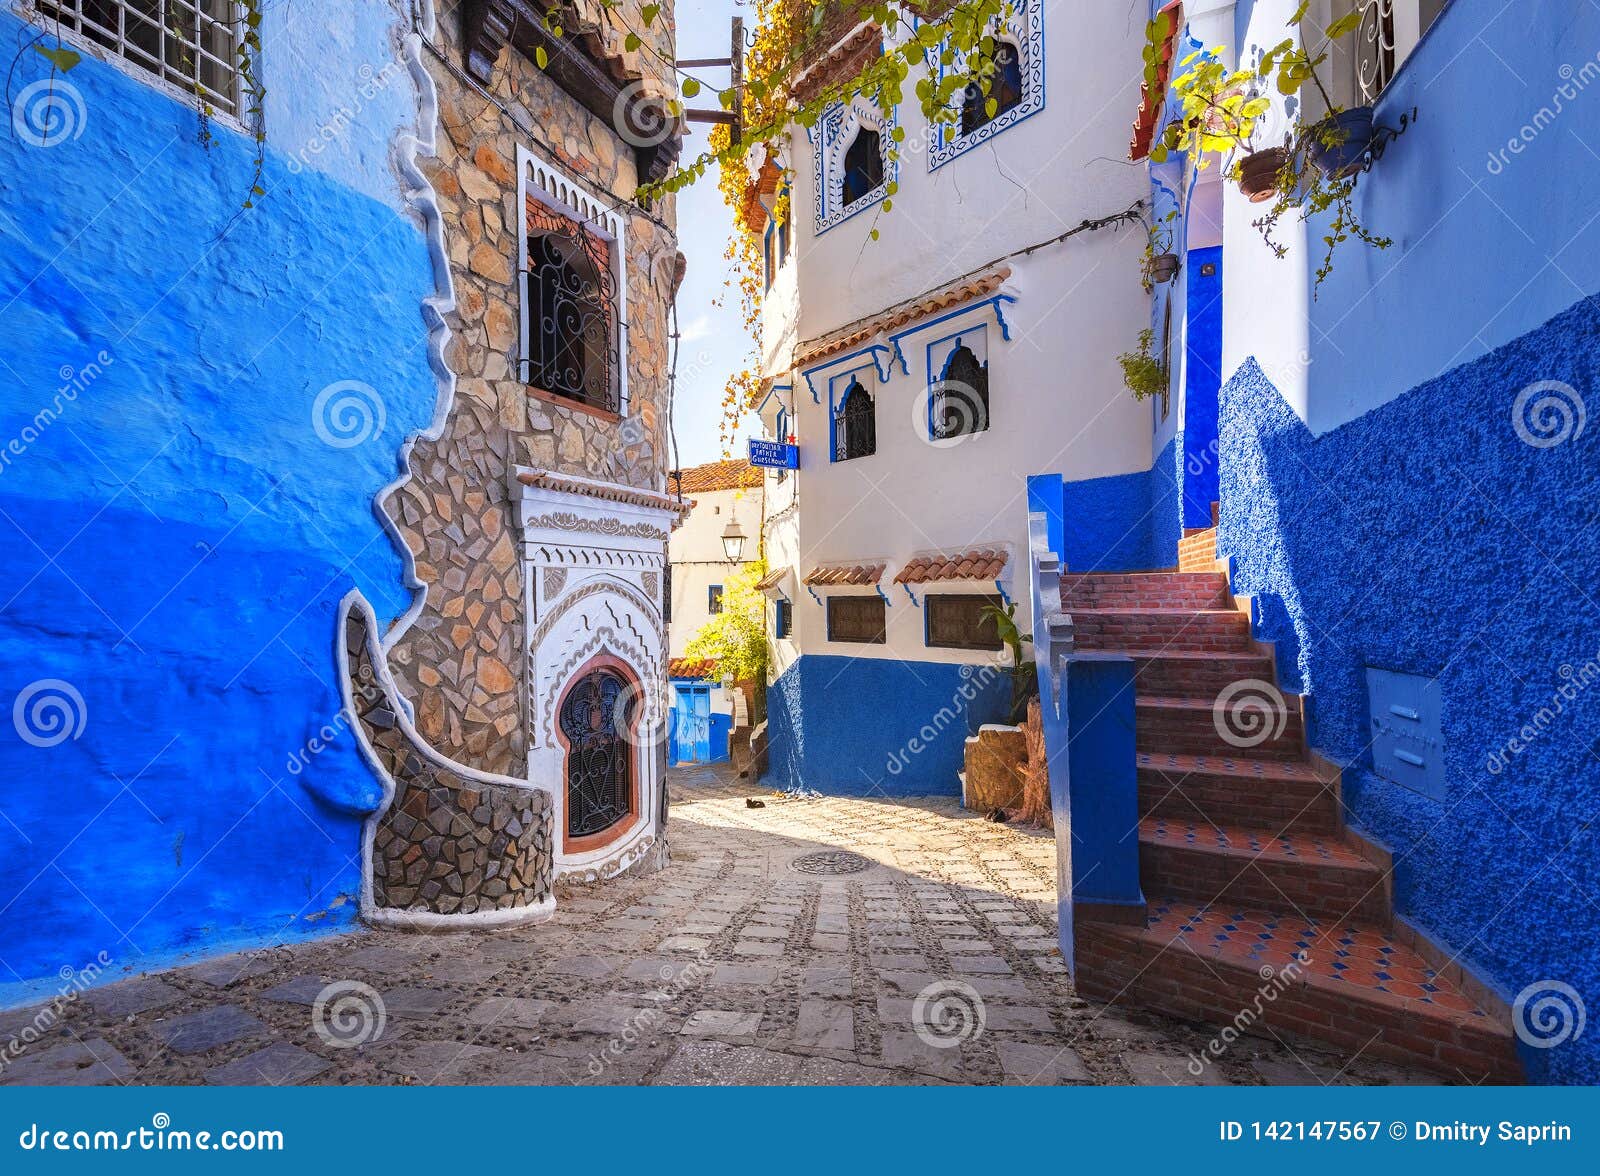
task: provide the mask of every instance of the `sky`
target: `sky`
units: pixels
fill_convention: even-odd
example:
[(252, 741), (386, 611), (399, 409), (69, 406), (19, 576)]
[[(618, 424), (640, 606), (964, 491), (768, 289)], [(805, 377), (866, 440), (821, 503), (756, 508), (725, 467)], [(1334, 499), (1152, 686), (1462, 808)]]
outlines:
[[(745, 365), (751, 344), (738, 311), (737, 292), (726, 288), (731, 269), (724, 257), (733, 215), (718, 193), (714, 171), (678, 195), (679, 247), (687, 259), (687, 274), (678, 299), (680, 340), (674, 413), (681, 469), (722, 458), (719, 435), (720, 405), (727, 377)], [(729, 49), (731, 19), (736, 13), (753, 22), (753, 12), (734, 0), (681, 0), (676, 4), (678, 57), (709, 58), (725, 56)], [(727, 69), (697, 69), (693, 74), (708, 86), (688, 105), (705, 109), (719, 108), (710, 86), (726, 87)], [(684, 141), (682, 159), (692, 160), (706, 149), (709, 124), (694, 123)], [(736, 456), (743, 456), (742, 440), (753, 426), (747, 421)]]

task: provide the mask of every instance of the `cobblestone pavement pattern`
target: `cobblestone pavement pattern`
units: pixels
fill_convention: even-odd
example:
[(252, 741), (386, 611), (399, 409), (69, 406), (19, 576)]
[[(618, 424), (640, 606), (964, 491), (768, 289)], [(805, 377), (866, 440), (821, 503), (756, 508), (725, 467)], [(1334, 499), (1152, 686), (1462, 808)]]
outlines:
[[(0, 1071), (0, 1084), (265, 1083), (1250, 1084), (1393, 1083), (1418, 1080), (1403, 1071), (1246, 1036), (1208, 1065), (1195, 1062), (1217, 1030), (1124, 1013), (1076, 998), (1055, 943), (1055, 848), (1050, 835), (978, 819), (950, 800), (794, 799), (766, 794), (719, 768), (673, 772), (672, 864), (665, 872), (559, 893), (559, 913), (544, 925), (516, 930), (432, 935), (371, 931), (247, 953), (119, 982), (81, 995)], [(0, 1050), (35, 1020), (37, 1009), (0, 1013)]]

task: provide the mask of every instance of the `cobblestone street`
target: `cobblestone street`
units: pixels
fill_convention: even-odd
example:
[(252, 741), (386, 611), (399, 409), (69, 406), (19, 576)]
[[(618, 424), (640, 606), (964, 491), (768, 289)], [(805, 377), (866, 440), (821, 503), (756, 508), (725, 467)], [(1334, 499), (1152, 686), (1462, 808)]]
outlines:
[[(1049, 835), (977, 819), (947, 800), (793, 799), (765, 794), (715, 769), (673, 773), (672, 866), (663, 873), (562, 893), (554, 920), (529, 929), (438, 935), (370, 932), (229, 957), (89, 991), (0, 1073), (5, 1083), (1028, 1083), (1380, 1083), (1408, 1081), (1402, 1071), (1243, 1038), (1197, 1078), (1188, 1066), (1213, 1032), (1154, 1018), (1131, 1019), (1075, 997), (1054, 942), (1055, 848)], [(382, 994), (382, 1032), (359, 990), (339, 1002), (350, 981)], [(0, 1013), (0, 1043), (34, 1020), (32, 1011)], [(342, 981), (317, 1024), (318, 995)]]

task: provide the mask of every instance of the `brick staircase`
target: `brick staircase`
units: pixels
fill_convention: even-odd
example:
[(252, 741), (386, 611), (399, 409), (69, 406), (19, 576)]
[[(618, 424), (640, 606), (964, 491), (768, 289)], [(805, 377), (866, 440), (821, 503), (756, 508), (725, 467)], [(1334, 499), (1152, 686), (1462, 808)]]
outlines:
[[(1457, 1081), (1520, 1081), (1521, 1071), (1503, 1007), (1434, 947), (1393, 920), (1386, 855), (1342, 826), (1338, 771), (1307, 751), (1301, 698), (1278, 694), (1271, 650), (1252, 641), (1247, 612), (1230, 594), (1227, 577), (1216, 570), (1214, 530), (1198, 531), (1178, 573), (1062, 575), (1062, 597), (1079, 649), (1125, 653), (1135, 664), (1140, 875), (1147, 906), (1144, 918), (1125, 923), (1076, 921), (1077, 987), (1083, 995), (1220, 1026), (1245, 1016), (1245, 1032), (1315, 1042), (1344, 1052), (1427, 1069)], [(1266, 698), (1269, 709), (1252, 712), (1262, 727), (1227, 706), (1214, 718), (1218, 695), (1233, 690), (1232, 702)]]

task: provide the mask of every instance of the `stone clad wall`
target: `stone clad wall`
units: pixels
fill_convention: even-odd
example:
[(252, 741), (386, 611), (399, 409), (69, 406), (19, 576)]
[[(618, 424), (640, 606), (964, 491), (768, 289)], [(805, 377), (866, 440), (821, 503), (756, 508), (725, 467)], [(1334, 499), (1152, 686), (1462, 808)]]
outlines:
[[(519, 314), (516, 156), (518, 144), (622, 200), (637, 188), (634, 152), (609, 124), (594, 117), (512, 47), (499, 54), (489, 100), (459, 77), (463, 61), (461, 7), (442, 5), (434, 40), (451, 63), (423, 54), (439, 95), (438, 157), (421, 161), (439, 202), (458, 307), (447, 318), (453, 336), (446, 357), (457, 378), (456, 402), (440, 439), (418, 442), (410, 458), (413, 477), (384, 504), (415, 555), (418, 576), (429, 588), (419, 620), (391, 651), (391, 669), (415, 707), (418, 731), (444, 754), (487, 772), (521, 775), (526, 769), (526, 740), (522, 729), (523, 585), (506, 486), (508, 472), (520, 464), (657, 489), (664, 485), (668, 312), (679, 265), (670, 198), (648, 215), (626, 207), (627, 319), (629, 412), (621, 420), (532, 393), (518, 378)], [(670, 20), (658, 20), (650, 36), (667, 59), (672, 57)], [(629, 55), (632, 63), (646, 70), (660, 62), (647, 51)], [(644, 29), (630, 1), (631, 25)]]
[(469, 779), (428, 758), (412, 744), (372, 663), (364, 614), (353, 610), (345, 622), (345, 640), (352, 680), (350, 696), (365, 737), (396, 786), (393, 801), (377, 820), (372, 852), (373, 901), (376, 908), (450, 915), (514, 909), (539, 904), (550, 897), (553, 877), (552, 801), (547, 792)]

